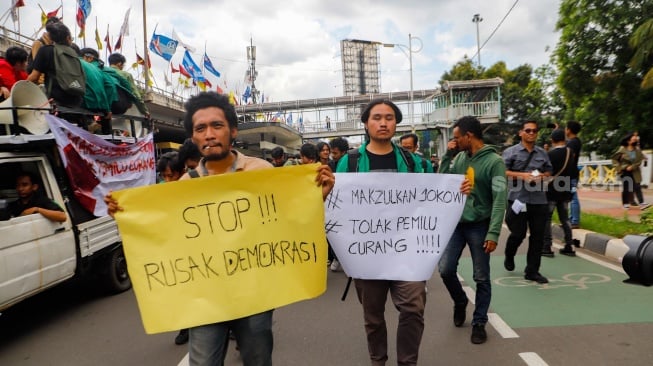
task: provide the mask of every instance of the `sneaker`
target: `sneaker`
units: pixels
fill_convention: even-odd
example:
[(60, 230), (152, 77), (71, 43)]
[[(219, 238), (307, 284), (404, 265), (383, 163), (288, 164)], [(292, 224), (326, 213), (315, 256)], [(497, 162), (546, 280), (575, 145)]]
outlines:
[(578, 247), (580, 247), (580, 240), (578, 239), (572, 239), (573, 246)]
[(514, 256), (509, 256), (507, 254), (504, 260), (504, 268), (508, 271), (512, 271), (515, 269)]
[(330, 266), (330, 270), (333, 272), (336, 272), (341, 271), (341, 267), (339, 261), (336, 259), (335, 259), (331, 262)]
[(569, 256), (576, 256), (576, 254), (571, 245), (567, 245), (563, 248), (562, 248), (559, 250), (560, 254), (566, 255)]
[(630, 207), (630, 205), (628, 204), (624, 204), (623, 207), (625, 209), (629, 209)]
[(535, 273), (533, 274), (527, 274), (523, 277), (527, 280), (534, 281), (540, 284), (545, 284), (549, 282), (547, 278), (543, 276), (539, 273)]
[(640, 208), (642, 210), (644, 210), (652, 206), (650, 205), (652, 204), (646, 203), (641, 203)]
[(467, 298), (463, 304), (458, 304), (454, 305), (454, 309), (453, 320), (454, 324), (456, 327), (460, 327), (464, 324), (466, 317), (466, 307), (468, 303), (468, 302)]
[(555, 254), (551, 249), (552, 248), (546, 248), (542, 250), (541, 255), (541, 256), (546, 257), (552, 258), (556, 255)]
[(480, 344), (485, 343), (487, 339), (487, 335), (485, 329), (485, 325), (483, 324), (474, 324), (472, 328), (471, 341), (474, 344)]
[(189, 330), (187, 329), (183, 329), (181, 330), (180, 330), (174, 341), (176, 345), (182, 345), (187, 343), (189, 339)]
[(640, 205), (636, 202), (631, 202), (630, 205), (632, 207), (637, 207)]

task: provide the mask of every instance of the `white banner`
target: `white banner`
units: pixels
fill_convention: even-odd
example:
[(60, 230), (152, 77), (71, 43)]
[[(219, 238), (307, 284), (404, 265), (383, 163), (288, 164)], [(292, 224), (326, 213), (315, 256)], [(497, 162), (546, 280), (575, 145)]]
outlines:
[(156, 183), (156, 166), (154, 152), (153, 133), (149, 134), (135, 143), (117, 145), (61, 119), (51, 115), (45, 115), (46, 119), (55, 138), (57, 146), (76, 198), (87, 210), (97, 216), (106, 216), (106, 206), (103, 199), (107, 192)]
[(438, 174), (385, 173), (336, 173), (336, 185), (325, 202), (325, 228), (327, 237), (347, 275), (353, 278), (422, 281), (430, 278), (462, 214), (466, 196), (459, 191), (464, 175)]

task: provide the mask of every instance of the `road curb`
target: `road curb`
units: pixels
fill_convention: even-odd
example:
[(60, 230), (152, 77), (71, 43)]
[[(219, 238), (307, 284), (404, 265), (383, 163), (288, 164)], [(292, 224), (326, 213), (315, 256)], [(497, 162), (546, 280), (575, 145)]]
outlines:
[[(622, 239), (582, 229), (575, 229), (571, 231), (573, 239), (578, 240), (580, 247), (606, 257), (617, 262), (621, 263), (625, 254), (629, 251), (629, 248)], [(556, 239), (564, 242), (564, 234), (562, 228), (557, 224), (552, 226), (552, 236)]]

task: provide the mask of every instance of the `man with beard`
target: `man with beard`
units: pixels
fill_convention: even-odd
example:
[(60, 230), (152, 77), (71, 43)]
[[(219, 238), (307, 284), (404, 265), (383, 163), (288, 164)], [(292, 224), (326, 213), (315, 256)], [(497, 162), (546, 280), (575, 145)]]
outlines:
[[(188, 99), (185, 105), (186, 112), (184, 120), (185, 130), (200, 150), (203, 156), (195, 170), (200, 177), (246, 171), (272, 168), (271, 164), (264, 160), (254, 157), (250, 157), (230, 148), (237, 135), (237, 117), (234, 107), (229, 102), (228, 97), (214, 92), (203, 92)], [(272, 364), (273, 337), (272, 332), (272, 317), (273, 309), (265, 312), (223, 322), (201, 325), (190, 328), (189, 365), (222, 365), (226, 355), (229, 333), (232, 330), (237, 342), (244, 366), (268, 366)], [(335, 178), (328, 166), (322, 165), (317, 169), (316, 180), (317, 184), (322, 187), (323, 199), (327, 196), (335, 184)], [(109, 193), (105, 198), (109, 214), (113, 216), (116, 211), (123, 210)], [(180, 180), (191, 179), (190, 173), (186, 173)]]

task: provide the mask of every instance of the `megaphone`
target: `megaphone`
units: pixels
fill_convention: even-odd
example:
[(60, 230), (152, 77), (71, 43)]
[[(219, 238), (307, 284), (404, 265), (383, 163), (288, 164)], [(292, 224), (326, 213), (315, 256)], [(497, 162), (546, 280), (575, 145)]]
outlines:
[(12, 109), (16, 107), (18, 116), (18, 123), (28, 131), (33, 134), (38, 135), (48, 133), (49, 127), (45, 119), (45, 115), (49, 113), (47, 110), (21, 109), (21, 108), (42, 108), (49, 109), (50, 105), (47, 97), (43, 91), (35, 84), (25, 80), (21, 80), (14, 84), (9, 98), (0, 104), (0, 108), (8, 108), (6, 109), (0, 109), (0, 124), (5, 124), (9, 125), (13, 124), (13, 118)]

